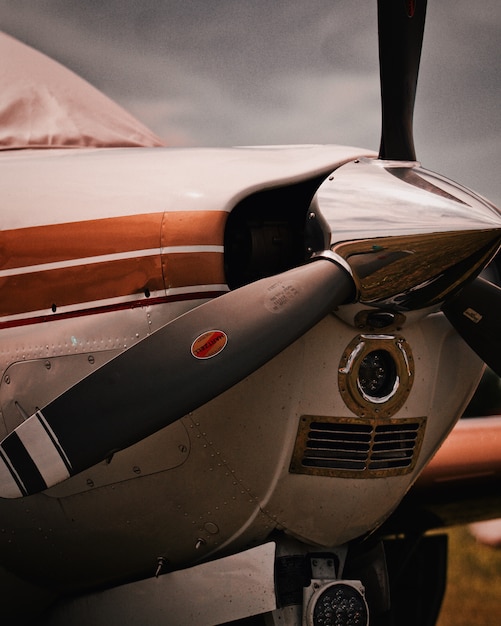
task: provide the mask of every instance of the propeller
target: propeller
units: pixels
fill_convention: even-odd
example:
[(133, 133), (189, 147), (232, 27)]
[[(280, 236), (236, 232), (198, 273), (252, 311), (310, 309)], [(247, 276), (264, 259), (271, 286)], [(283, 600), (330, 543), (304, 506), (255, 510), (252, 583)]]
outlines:
[(119, 355), (30, 417), (0, 443), (0, 497), (18, 497), (39, 492), (87, 468), (164, 427), (207, 402), (238, 382), (278, 354), (339, 305), (349, 300), (354, 292), (353, 282), (347, 271), (331, 260), (319, 257), (311, 263), (247, 285), (210, 301), (177, 318)]
[(413, 114), (426, 12), (426, 0), (378, 0), (378, 20), (382, 121), (382, 129), (379, 159), (390, 160), (415, 161), (416, 157), (413, 136)]
[(501, 288), (485, 279), (479, 277), (465, 287), (443, 305), (442, 309), (447, 318), (461, 336), (480, 357), (497, 375), (501, 377), (501, 322), (500, 318), (501, 306)]

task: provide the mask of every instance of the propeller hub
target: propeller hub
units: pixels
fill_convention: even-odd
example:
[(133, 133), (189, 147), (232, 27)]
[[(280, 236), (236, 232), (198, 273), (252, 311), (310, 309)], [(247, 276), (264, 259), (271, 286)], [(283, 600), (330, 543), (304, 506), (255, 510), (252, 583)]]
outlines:
[(495, 207), (476, 194), (438, 175), (424, 169), (416, 162), (389, 161), (362, 159), (339, 168), (320, 188), (314, 201), (314, 210), (319, 220), (330, 229), (330, 250), (348, 266), (357, 288), (357, 300), (363, 304), (398, 310), (413, 310), (439, 305), (450, 295), (481, 272), (495, 254), (501, 244), (501, 215)]

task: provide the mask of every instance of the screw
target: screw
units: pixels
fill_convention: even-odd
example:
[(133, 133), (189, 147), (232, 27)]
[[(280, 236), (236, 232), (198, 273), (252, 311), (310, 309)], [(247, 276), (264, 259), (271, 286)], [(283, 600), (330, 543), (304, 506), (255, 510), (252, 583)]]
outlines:
[(168, 562), (166, 558), (162, 556), (161, 556), (157, 558), (157, 568), (155, 574), (155, 578), (159, 576), (162, 570)]

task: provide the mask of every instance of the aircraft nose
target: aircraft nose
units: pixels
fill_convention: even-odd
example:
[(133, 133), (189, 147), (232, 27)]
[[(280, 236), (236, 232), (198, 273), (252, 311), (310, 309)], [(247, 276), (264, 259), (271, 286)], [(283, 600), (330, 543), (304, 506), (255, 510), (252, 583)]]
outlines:
[(364, 304), (399, 310), (413, 310), (441, 304), (446, 298), (480, 273), (493, 257), (501, 244), (501, 215), (495, 207), (476, 194), (438, 175), (423, 169), (415, 162), (408, 163), (361, 159), (340, 168), (320, 187), (316, 199), (319, 215), (330, 227), (331, 251), (349, 266), (358, 291), (358, 301)]

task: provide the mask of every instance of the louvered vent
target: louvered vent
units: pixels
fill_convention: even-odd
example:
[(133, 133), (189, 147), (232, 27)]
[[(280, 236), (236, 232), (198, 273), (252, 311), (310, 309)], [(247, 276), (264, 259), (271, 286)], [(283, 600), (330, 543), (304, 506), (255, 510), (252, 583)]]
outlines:
[(366, 478), (405, 474), (412, 470), (418, 455), (424, 432), (425, 418), (376, 420), (372, 419), (331, 418), (310, 416), (303, 416), (301, 419), (290, 469), (292, 473)]

